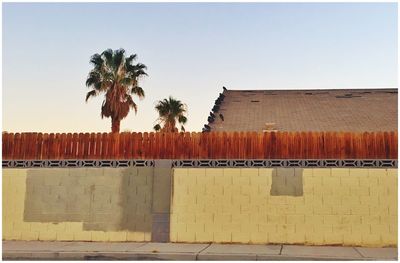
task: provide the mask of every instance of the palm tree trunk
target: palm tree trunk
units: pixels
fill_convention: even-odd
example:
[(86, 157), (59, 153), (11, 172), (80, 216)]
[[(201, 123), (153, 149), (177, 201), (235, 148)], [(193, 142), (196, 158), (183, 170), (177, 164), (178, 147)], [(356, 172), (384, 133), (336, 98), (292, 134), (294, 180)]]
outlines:
[(120, 132), (120, 121), (121, 120), (112, 118), (112, 131), (113, 133), (117, 133)]

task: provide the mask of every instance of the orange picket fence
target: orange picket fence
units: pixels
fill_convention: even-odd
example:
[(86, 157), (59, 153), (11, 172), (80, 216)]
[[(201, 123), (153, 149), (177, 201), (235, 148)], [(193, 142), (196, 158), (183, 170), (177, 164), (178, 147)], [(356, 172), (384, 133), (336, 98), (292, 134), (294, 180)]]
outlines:
[(356, 133), (348, 132), (270, 132), (264, 133), (258, 132), (220, 132), (198, 133), (143, 133), (49, 133), (2, 133), (2, 152), (3, 160), (58, 159), (397, 159), (397, 132)]

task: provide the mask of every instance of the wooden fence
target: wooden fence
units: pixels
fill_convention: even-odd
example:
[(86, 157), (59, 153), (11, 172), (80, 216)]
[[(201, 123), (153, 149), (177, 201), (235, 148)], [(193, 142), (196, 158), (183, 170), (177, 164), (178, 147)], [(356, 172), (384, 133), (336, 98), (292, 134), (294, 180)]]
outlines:
[(397, 159), (397, 132), (358, 133), (336, 132), (273, 132), (267, 133), (245, 132), (176, 133), (122, 133), (118, 134), (106, 133), (70, 133), (66, 134), (18, 133), (2, 133), (2, 152), (4, 160), (23, 159), (171, 159)]

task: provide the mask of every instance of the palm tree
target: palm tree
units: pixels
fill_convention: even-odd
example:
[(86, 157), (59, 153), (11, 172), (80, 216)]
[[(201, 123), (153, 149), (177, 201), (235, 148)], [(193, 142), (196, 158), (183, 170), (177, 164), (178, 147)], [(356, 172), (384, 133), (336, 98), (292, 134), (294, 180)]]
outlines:
[[(157, 120), (159, 123), (154, 126), (154, 130), (158, 131), (169, 132), (177, 132), (176, 124), (177, 122), (181, 124), (181, 131), (185, 131), (184, 125), (187, 121), (187, 117), (185, 116), (187, 112), (187, 106), (180, 101), (175, 99), (170, 96), (169, 99), (165, 99), (157, 103), (155, 107), (159, 114), (159, 118)], [(162, 123), (163, 127), (160, 127)]]
[(137, 112), (137, 107), (131, 95), (134, 94), (143, 99), (145, 95), (142, 88), (138, 86), (138, 79), (142, 76), (147, 75), (145, 71), (147, 69), (145, 65), (140, 63), (133, 64), (137, 57), (136, 54), (126, 57), (124, 49), (113, 50), (108, 49), (100, 54), (94, 54), (90, 61), (94, 68), (90, 71), (86, 81), (86, 86), (93, 89), (86, 94), (86, 103), (90, 97), (99, 95), (101, 93), (105, 93), (105, 98), (102, 104), (101, 111), (101, 117), (111, 117), (112, 128), (112, 132), (120, 132), (120, 121), (126, 117), (132, 108)]

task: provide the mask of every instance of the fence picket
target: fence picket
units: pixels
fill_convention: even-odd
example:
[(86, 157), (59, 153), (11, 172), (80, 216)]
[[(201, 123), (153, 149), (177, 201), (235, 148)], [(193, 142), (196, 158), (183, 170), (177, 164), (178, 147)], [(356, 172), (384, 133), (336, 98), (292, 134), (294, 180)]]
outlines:
[(50, 134), (34, 133), (3, 133), (3, 160), (30, 159), (161, 159), (312, 159), (397, 159), (398, 148), (397, 141), (398, 135), (396, 131), (390, 132), (366, 132), (362, 133), (340, 132), (266, 132), (262, 133), (250, 132), (172, 133), (98, 133)]

